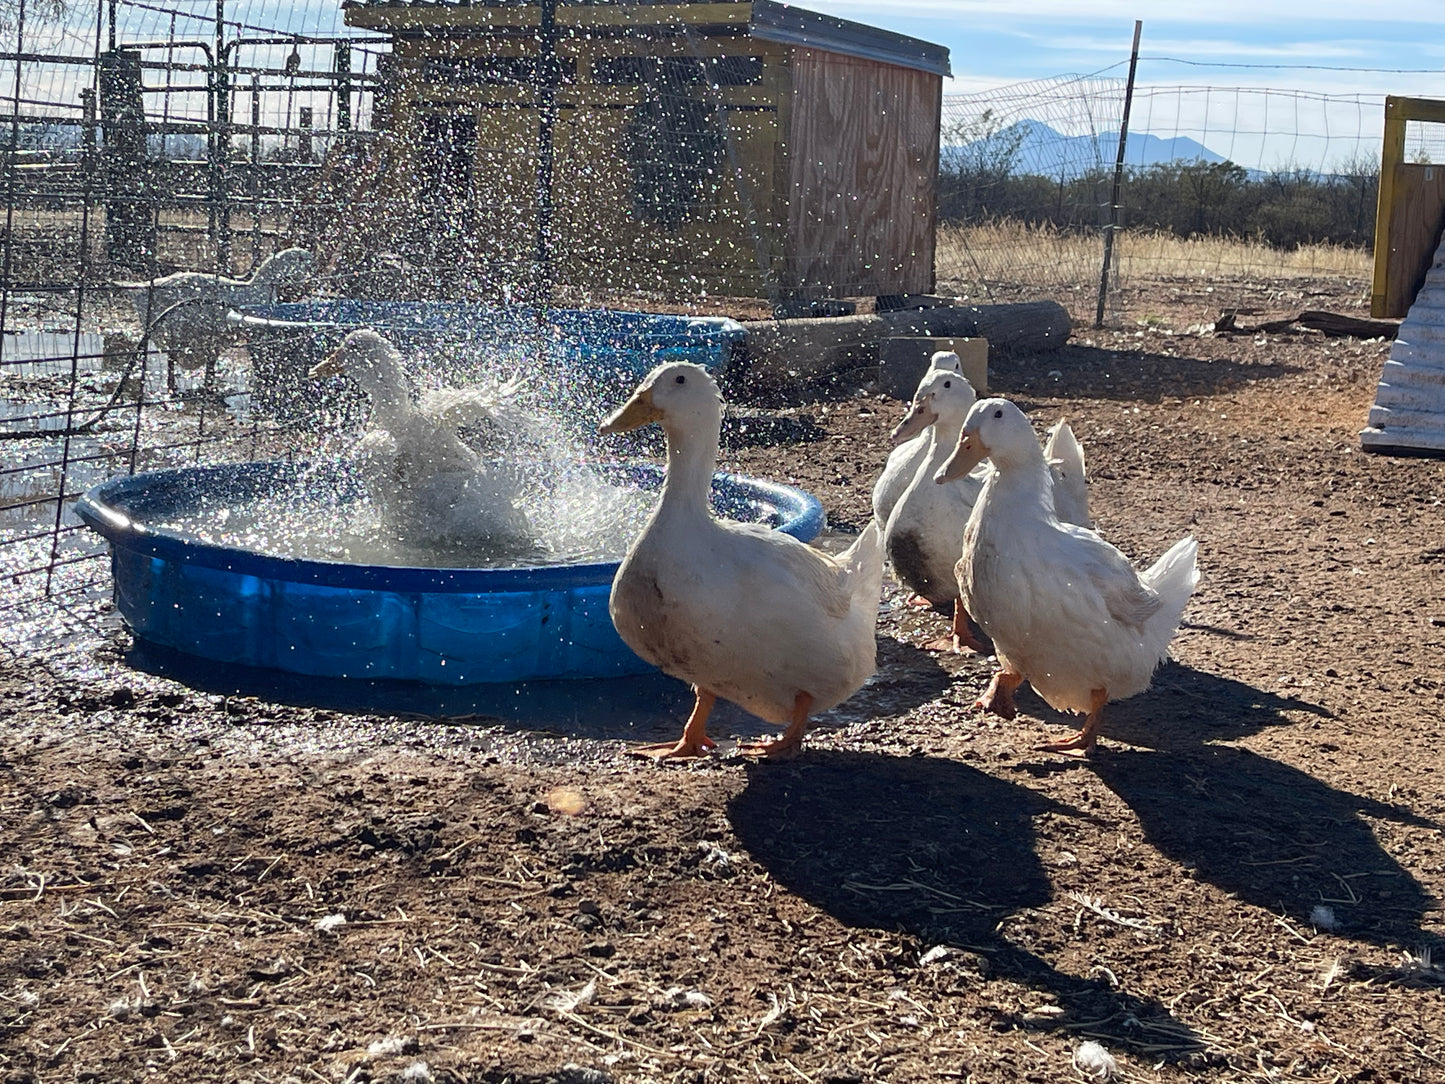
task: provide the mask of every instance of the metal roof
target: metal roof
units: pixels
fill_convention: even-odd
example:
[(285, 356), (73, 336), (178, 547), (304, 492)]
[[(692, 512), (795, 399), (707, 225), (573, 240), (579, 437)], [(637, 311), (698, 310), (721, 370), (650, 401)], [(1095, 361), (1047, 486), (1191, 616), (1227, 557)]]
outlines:
[(1364, 450), (1386, 452), (1445, 453), (1445, 239), (1441, 240), (1423, 285), (1399, 329), (1377, 387), (1376, 400), (1369, 413), (1367, 425), (1359, 434)]
[[(686, 23), (700, 30), (714, 23), (730, 33), (743, 32), (763, 40), (824, 51), (918, 70), (944, 77), (951, 75), (948, 48), (930, 42), (771, 0), (707, 0), (701, 3), (673, 0), (619, 3), (614, 0), (558, 0), (559, 18), (572, 25), (587, 25), (586, 8), (627, 10), (637, 16), (638, 25), (648, 25), (647, 11), (674, 8)], [(474, 27), (520, 25), (537, 17), (494, 18), (498, 13), (539, 7), (535, 0), (345, 0), (343, 8), (350, 11), (403, 11), (411, 13), (437, 12), (441, 22), (461, 16)], [(615, 16), (603, 20), (611, 30), (623, 25)], [(708, 9), (727, 13), (725, 17), (709, 18)], [(356, 25), (372, 25), (373, 19), (357, 18)], [(666, 25), (666, 15), (652, 25)]]
[(803, 46), (916, 69), (946, 77), (951, 75), (948, 48), (911, 37), (769, 0), (752, 0), (751, 36), (784, 44)]

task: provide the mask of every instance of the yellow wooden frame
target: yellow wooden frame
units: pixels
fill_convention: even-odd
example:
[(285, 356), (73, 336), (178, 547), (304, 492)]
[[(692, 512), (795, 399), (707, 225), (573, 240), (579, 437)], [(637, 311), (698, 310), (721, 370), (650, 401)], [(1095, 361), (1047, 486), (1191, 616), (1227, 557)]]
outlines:
[(1395, 208), (1395, 167), (1403, 163), (1407, 122), (1411, 121), (1445, 123), (1445, 101), (1388, 95), (1385, 100), (1385, 120), (1378, 189), (1371, 304), (1371, 315), (1376, 318), (1387, 316), (1388, 275), (1390, 248), (1389, 242)]

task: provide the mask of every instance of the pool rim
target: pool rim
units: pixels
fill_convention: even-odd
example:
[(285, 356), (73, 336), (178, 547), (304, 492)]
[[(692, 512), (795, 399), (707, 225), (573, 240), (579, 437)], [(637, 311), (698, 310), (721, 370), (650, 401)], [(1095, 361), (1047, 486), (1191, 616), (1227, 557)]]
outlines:
[[(462, 593), (567, 590), (612, 582), (620, 560), (569, 564), (540, 564), (490, 568), (378, 565), (285, 556), (241, 549), (207, 541), (138, 520), (112, 503), (133, 492), (143, 493), (150, 486), (245, 469), (257, 474), (285, 471), (296, 475), (312, 466), (311, 460), (261, 460), (233, 463), (160, 469), (111, 479), (90, 488), (72, 506), (78, 518), (112, 545), (159, 559), (273, 580), (346, 589), (398, 593), (435, 592)], [(741, 488), (743, 496), (772, 502), (786, 517), (775, 529), (809, 543), (827, 525), (820, 500), (802, 489), (752, 476), (717, 470), (712, 484)], [(660, 485), (666, 473), (662, 466), (651, 463), (598, 462), (593, 466), (626, 473), (644, 485)]]

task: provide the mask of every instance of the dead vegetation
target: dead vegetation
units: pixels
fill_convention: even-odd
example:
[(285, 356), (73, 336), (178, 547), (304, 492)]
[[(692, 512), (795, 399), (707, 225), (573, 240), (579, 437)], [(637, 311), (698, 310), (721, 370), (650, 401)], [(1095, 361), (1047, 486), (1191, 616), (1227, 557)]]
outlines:
[[(753, 765), (725, 755), (690, 769), (660, 769), (624, 758), (623, 742), (673, 735), (689, 701), (685, 689), (652, 682), (471, 705), (472, 716), (435, 719), (417, 694), (394, 690), (370, 713), (330, 699), (336, 690), (166, 669), (113, 632), (82, 679), (41, 659), (12, 659), (0, 675), (0, 1080), (625, 1082), (630, 1081), (1141, 1081), (1420, 1082), (1445, 1074), (1444, 802), (1439, 785), (1445, 597), (1440, 460), (1369, 457), (1356, 441), (1388, 343), (1297, 334), (1218, 335), (1206, 328), (1226, 307), (1272, 319), (1309, 307), (1361, 314), (1354, 284), (1319, 297), (1284, 276), (1247, 289), (1169, 282), (1129, 296), (1121, 328), (1078, 332), (1057, 356), (996, 360), (990, 380), (1045, 425), (1066, 415), (1086, 446), (1099, 529), (1142, 562), (1188, 531), (1200, 539), (1203, 582), (1151, 692), (1110, 708), (1100, 752), (1084, 764), (1032, 750), (1068, 724), (1029, 694), (1008, 725), (972, 712), (988, 663), (920, 651), (939, 620), (890, 600), (880, 625), (879, 676), (820, 724), (797, 762)], [(859, 525), (900, 404), (843, 388), (780, 414), (809, 421), (799, 443), (729, 447), (724, 467), (799, 483), (821, 496), (835, 525)], [(758, 724), (724, 710), (714, 736), (755, 736)]]

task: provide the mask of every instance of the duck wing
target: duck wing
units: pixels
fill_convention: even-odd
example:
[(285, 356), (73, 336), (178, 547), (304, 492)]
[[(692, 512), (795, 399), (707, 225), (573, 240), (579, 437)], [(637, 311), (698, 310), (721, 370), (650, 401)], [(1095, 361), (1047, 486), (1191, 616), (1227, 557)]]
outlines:
[(1069, 536), (1078, 540), (1081, 546), (1087, 546), (1084, 572), (1089, 582), (1115, 621), (1124, 626), (1141, 631), (1146, 624), (1159, 610), (1162, 604), (1159, 594), (1140, 580), (1139, 575), (1123, 553), (1091, 531), (1069, 525), (1061, 525)]

